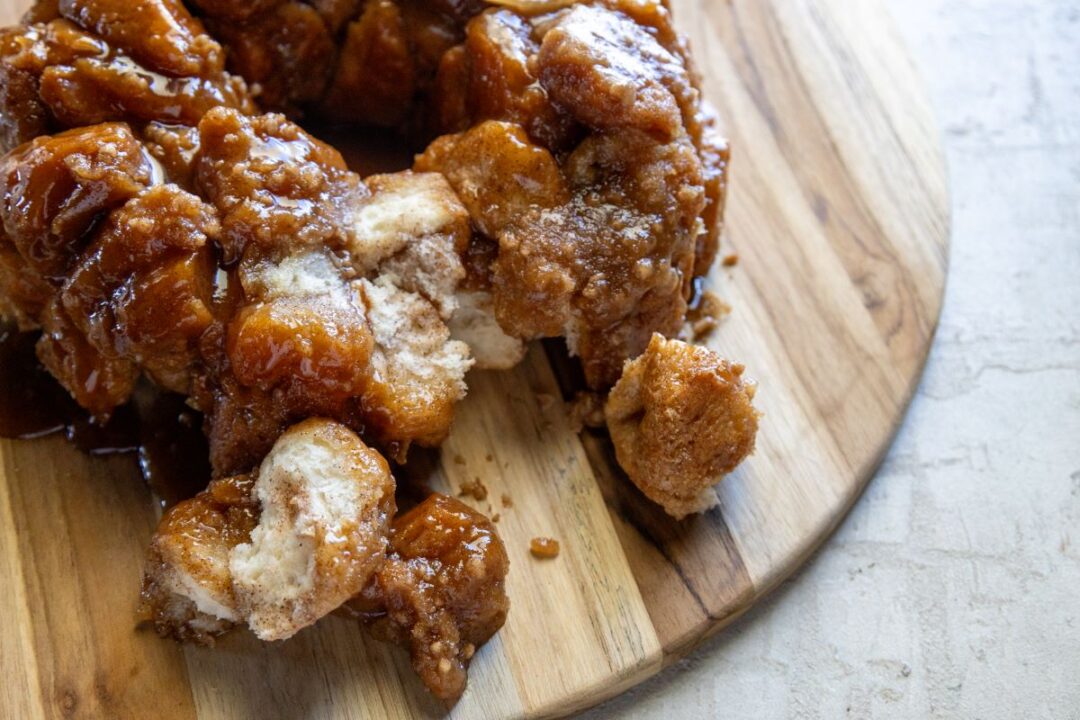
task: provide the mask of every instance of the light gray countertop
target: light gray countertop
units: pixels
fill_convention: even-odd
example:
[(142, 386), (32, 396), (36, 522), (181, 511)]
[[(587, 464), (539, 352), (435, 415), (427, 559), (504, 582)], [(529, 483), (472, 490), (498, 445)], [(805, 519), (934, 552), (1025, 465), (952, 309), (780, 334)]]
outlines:
[(921, 69), (941, 125), (951, 178), (953, 227), (950, 276), (940, 328), (920, 389), (887, 460), (839, 531), (803, 571), (725, 632), (657, 678), (586, 715), (590, 718), (883, 718), (1080, 719), (1080, 0), (886, 0)]

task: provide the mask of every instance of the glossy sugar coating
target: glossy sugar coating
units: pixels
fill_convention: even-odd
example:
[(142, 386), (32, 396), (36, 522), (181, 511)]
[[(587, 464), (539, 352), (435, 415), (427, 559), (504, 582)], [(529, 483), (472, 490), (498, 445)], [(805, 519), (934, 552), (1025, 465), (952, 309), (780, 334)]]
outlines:
[(480, 232), (497, 241), (499, 250), (490, 270), (495, 317), (508, 334), (523, 338), (564, 336), (572, 353), (581, 357), (589, 384), (603, 389), (617, 381), (623, 361), (640, 353), (653, 332), (676, 335), (684, 317), (694, 274), (704, 272), (715, 251), (716, 223), (705, 224), (710, 211), (717, 220), (726, 150), (713, 138), (712, 124), (677, 36), (670, 32), (666, 10), (648, 18), (659, 30), (620, 11), (583, 3), (565, 11), (525, 18), (503, 10), (490, 10), (469, 21), (461, 48), (447, 54), (436, 83), (434, 117), (450, 129), (471, 128), (436, 140), (417, 161), (417, 168), (444, 172), (469, 208)]
[[(490, 289), (473, 304), (491, 312), (504, 334), (518, 338), (565, 336), (572, 353), (581, 356), (590, 385), (605, 389), (616, 381), (623, 361), (642, 353), (652, 332), (677, 335), (692, 290), (691, 277), (706, 274), (716, 255), (725, 198), (728, 146), (717, 130), (716, 115), (701, 97), (698, 77), (684, 40), (674, 29), (669, 10), (659, 2), (511, 3), (485, 9), (482, 4), (375, 0), (365, 3), (334, 3), (331, 9), (294, 2), (279, 3), (236, 24), (232, 10), (202, 5), (210, 26), (223, 19), (222, 41), (232, 50), (230, 68), (258, 86), (268, 77), (277, 83), (257, 96), (268, 107), (318, 114), (330, 119), (399, 128), (418, 140), (452, 133), (478, 133), (483, 137), (444, 138), (419, 158), (415, 168), (445, 173), (467, 206), (484, 243), (497, 242)], [(282, 13), (297, 14), (287, 38), (259, 28)], [(503, 139), (479, 128), (489, 120), (508, 124)], [(336, 58), (318, 49), (337, 39)], [(522, 182), (536, 190), (514, 197)], [(491, 151), (507, 153), (506, 161), (492, 160)], [(547, 305), (539, 318), (531, 310)], [(485, 366), (504, 366), (497, 358)]]
[(170, 508), (161, 519), (150, 543), (143, 581), (139, 614), (144, 621), (151, 623), (158, 634), (178, 640), (212, 644), (214, 638), (231, 629), (240, 619), (229, 566), (229, 555), (236, 546), (249, 541), (251, 533), (258, 523), (259, 507), (252, 494), (254, 476), (240, 475), (213, 481), (205, 491)]
[[(224, 71), (222, 48), (179, 3), (160, 0), (144, 3), (144, 11), (132, 16), (128, 3), (114, 0), (59, 3), (61, 16), (41, 10), (28, 16), (39, 21), (0, 30), (0, 97), (14, 112), (5, 112), (0, 123), (0, 138), (6, 151), (47, 132), (121, 119), (134, 125), (152, 121), (193, 125), (212, 107), (228, 106), (252, 113), (256, 110), (243, 80)], [(107, 38), (96, 33), (94, 28), (110, 28)], [(123, 16), (129, 22), (119, 23), (107, 19)]]

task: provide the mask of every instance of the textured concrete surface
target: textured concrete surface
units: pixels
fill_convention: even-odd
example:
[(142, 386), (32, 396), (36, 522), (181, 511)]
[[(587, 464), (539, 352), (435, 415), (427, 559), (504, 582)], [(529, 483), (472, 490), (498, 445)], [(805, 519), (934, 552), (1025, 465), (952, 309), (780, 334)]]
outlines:
[(954, 213), (951, 275), (941, 325), (921, 388), (887, 461), (839, 532), (800, 574), (734, 626), (659, 678), (589, 713), (588, 718), (883, 718), (1080, 719), (1080, 0), (886, 0), (926, 80), (941, 124), (950, 168)]

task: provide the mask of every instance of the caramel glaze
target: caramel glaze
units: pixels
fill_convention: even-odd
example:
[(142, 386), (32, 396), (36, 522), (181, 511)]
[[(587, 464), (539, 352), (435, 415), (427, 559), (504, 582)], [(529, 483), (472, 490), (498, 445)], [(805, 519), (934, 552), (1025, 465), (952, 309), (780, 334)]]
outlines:
[[(0, 326), (0, 438), (29, 439), (62, 433), (82, 451), (92, 455), (131, 454), (137, 459), (141, 472), (163, 508), (167, 508), (204, 490), (210, 479), (209, 450), (202, 429), (202, 415), (188, 406), (181, 395), (161, 391), (144, 382), (137, 390), (131, 402), (119, 408), (105, 425), (97, 424), (44, 369), (35, 354), (36, 333), (20, 333), (12, 327)], [(369, 135), (350, 132), (343, 126), (325, 125), (320, 129), (334, 140), (352, 170), (364, 176), (407, 169), (412, 163), (412, 150), (401, 136), (388, 130)], [(417, 489), (404, 499), (406, 507), (413, 507), (431, 492)]]
[[(0, 438), (31, 439), (61, 433), (78, 448), (89, 455), (131, 454), (137, 461), (143, 476), (164, 509), (205, 490), (211, 476), (208, 445), (202, 429), (202, 414), (188, 406), (182, 396), (161, 390), (143, 381), (129, 403), (117, 409), (105, 425), (97, 424), (42, 366), (34, 352), (39, 333), (21, 333), (12, 327), (0, 324)], [(345, 126), (327, 124), (319, 129), (333, 139), (353, 171), (364, 176), (407, 169), (412, 163), (412, 150), (401, 135), (388, 130), (365, 134), (350, 132)], [(402, 493), (405, 507), (412, 507), (430, 494), (431, 490), (421, 486)]]
[(0, 437), (12, 439), (31, 439), (61, 433), (80, 450), (90, 455), (129, 454), (136, 459), (145, 479), (163, 508), (193, 496), (206, 487), (210, 477), (207, 444), (202, 432), (202, 415), (187, 406), (182, 396), (157, 390), (148, 383), (141, 385), (130, 403), (118, 409), (104, 425), (96, 423), (41, 366), (35, 354), (36, 333), (19, 333), (14, 328), (0, 326)]

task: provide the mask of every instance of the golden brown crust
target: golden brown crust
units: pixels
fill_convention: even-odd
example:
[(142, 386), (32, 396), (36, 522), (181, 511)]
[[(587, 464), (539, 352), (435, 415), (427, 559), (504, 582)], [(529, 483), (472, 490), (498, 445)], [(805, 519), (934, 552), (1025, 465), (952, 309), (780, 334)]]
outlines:
[[(463, 117), (454, 123), (466, 127), (488, 119), (507, 121), (520, 125), (533, 141), (554, 152), (568, 149), (580, 132), (573, 119), (553, 104), (548, 90), (534, 73), (540, 62), (540, 43), (528, 18), (506, 10), (491, 9), (468, 22), (463, 48), (467, 70)], [(437, 128), (443, 132), (453, 131), (453, 127)]]
[(146, 188), (152, 182), (152, 167), (139, 142), (126, 124), (110, 123), (67, 131), (54, 136), (42, 136), (6, 155), (0, 163), (0, 212), (7, 237), (36, 272), (47, 279), (64, 277), (87, 240), (88, 231), (100, 215), (120, 206)]
[(579, 122), (594, 129), (635, 128), (648, 132), (660, 141), (670, 141), (684, 132), (678, 98), (693, 93), (686, 67), (640, 26), (623, 15), (596, 6), (578, 5), (566, 12), (544, 35), (538, 59), (539, 80), (554, 102), (574, 116)]
[(759, 418), (752, 405), (755, 385), (743, 377), (743, 366), (727, 362), (708, 349), (656, 336), (652, 339), (644, 355), (626, 364), (623, 375), (609, 396), (605, 410), (618, 461), (635, 485), (676, 519), (707, 509), (716, 501), (709, 490), (753, 451)]
[(618, 378), (623, 361), (643, 351), (653, 331), (675, 336), (681, 327), (694, 273), (703, 272), (715, 249), (724, 178), (721, 143), (711, 129), (684, 46), (662, 7), (582, 3), (568, 10), (524, 18), (505, 10), (489, 10), (468, 22), (465, 41), (454, 55), (448, 53), (436, 79), (434, 116), (454, 129), (493, 117), (460, 134), (439, 138), (418, 159), (416, 168), (443, 172), (454, 186), (483, 234), (498, 241), (498, 255), (491, 267), (494, 308), (500, 325), (510, 335), (525, 338), (565, 335), (572, 353), (581, 356), (590, 385), (608, 387)]
[(500, 252), (491, 269), (495, 312), (501, 326), (512, 336), (528, 338), (566, 335), (572, 351), (582, 357), (589, 383), (600, 388), (615, 382), (624, 359), (640, 353), (653, 332), (677, 335), (685, 314), (694, 260), (694, 240), (704, 202), (701, 167), (692, 147), (685, 139), (660, 145), (636, 129), (594, 136), (581, 143), (560, 168), (550, 152), (530, 142), (520, 125), (490, 121), (462, 134), (440, 138), (417, 160), (418, 169), (442, 171), (457, 190), (481, 232), (498, 239)]
[(147, 151), (160, 165), (169, 181), (178, 185), (189, 192), (197, 192), (193, 180), (194, 171), (193, 164), (199, 148), (199, 133), (197, 127), (157, 122), (152, 122), (143, 126), (141, 135)]
[[(222, 48), (173, 0), (154, 0), (146, 13), (131, 13), (129, 4), (113, 0), (85, 0), (64, 3), (66, 17), (51, 18), (47, 12), (36, 13), (35, 20), (50, 17), (48, 21), (6, 28), (0, 34), (0, 95), (6, 102), (0, 137), (6, 151), (43, 133), (111, 121), (195, 124), (212, 106), (225, 105), (251, 113), (255, 109), (243, 80), (221, 70)], [(93, 31), (106, 27), (111, 41)], [(86, 23), (83, 28), (67, 17)], [(122, 15), (124, 23), (114, 22)]]
[(217, 207), (222, 221), (224, 262), (230, 265), (242, 259), (249, 244), (254, 246), (247, 262), (255, 262), (269, 255), (322, 244), (341, 245), (347, 226), (345, 214), (352, 203), (368, 193), (356, 175), (348, 171), (340, 154), (279, 115), (272, 114), (253, 117), (222, 107), (208, 112), (198, 124), (199, 149), (195, 163), (197, 184), (206, 199)]
[(130, 0), (59, 0), (58, 9), (60, 15), (102, 38), (114, 47), (128, 55), (148, 69), (174, 77), (189, 76), (209, 77), (222, 73), (224, 56), (220, 45), (207, 34), (198, 20), (194, 19), (179, 0), (140, 0), (135, 8)]
[(75, 325), (61, 305), (59, 298), (53, 297), (46, 306), (40, 321), (42, 332), (36, 347), (37, 356), (45, 368), (72, 396), (80, 406), (84, 408), (99, 422), (107, 421), (114, 409), (129, 400), (139, 376), (139, 368), (131, 359), (108, 355), (95, 347)]
[(19, 282), (5, 283), (5, 294), (21, 324), (48, 328), (38, 348), (45, 363), (84, 407), (103, 418), (126, 399), (137, 375), (133, 359), (165, 388), (186, 393), (190, 386), (198, 339), (210, 323), (210, 279), (214, 262), (209, 244), (219, 229), (211, 207), (173, 185), (148, 186), (156, 179), (151, 158), (125, 124), (112, 123), (43, 136), (7, 155), (3, 161), (2, 187), (5, 236), (11, 240), (4, 265), (23, 274)]
[(212, 321), (212, 289), (210, 281), (214, 262), (210, 245), (220, 230), (212, 208), (174, 185), (159, 185), (149, 189), (110, 214), (64, 283), (60, 296), (63, 307), (76, 326), (100, 352), (120, 357), (137, 358), (143, 370), (163, 388), (188, 394), (198, 359), (198, 341)]

